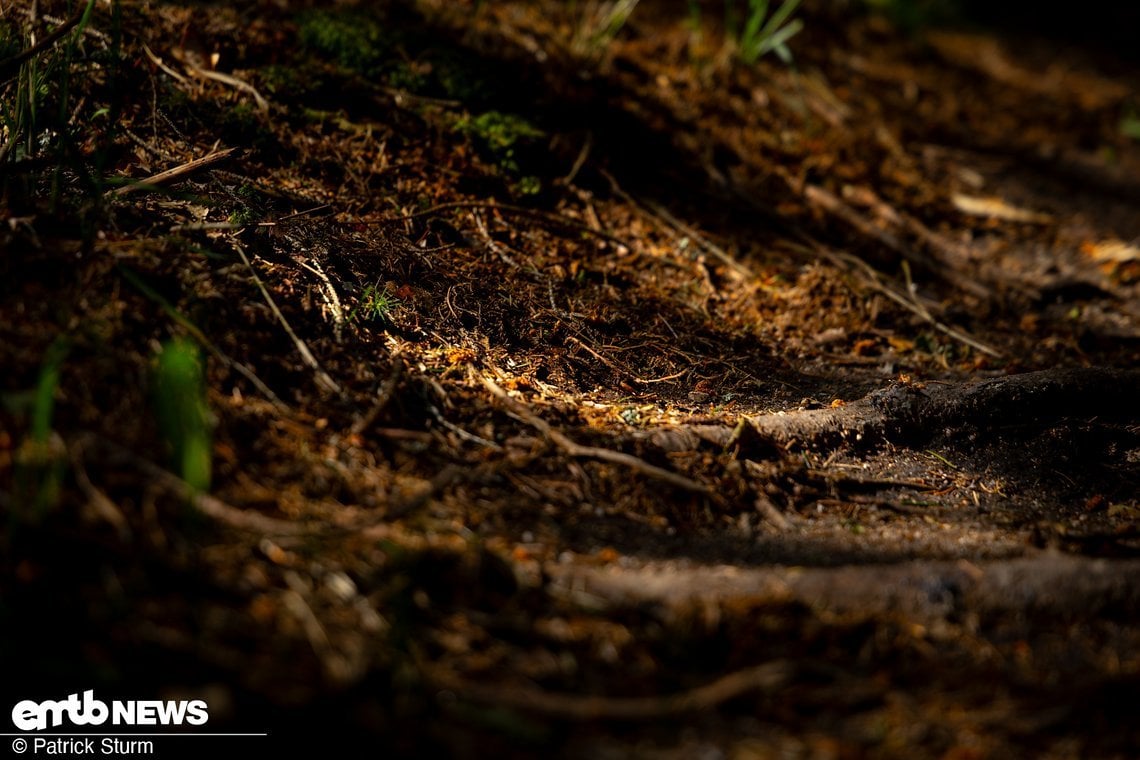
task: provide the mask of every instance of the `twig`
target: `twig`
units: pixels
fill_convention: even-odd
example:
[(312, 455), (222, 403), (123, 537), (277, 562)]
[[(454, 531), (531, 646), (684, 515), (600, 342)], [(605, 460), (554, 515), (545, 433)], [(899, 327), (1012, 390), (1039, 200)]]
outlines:
[(318, 261), (314, 258), (312, 265), (303, 260), (297, 259), (298, 263), (304, 268), (318, 276), (324, 282), (321, 290), (322, 296), (333, 315), (333, 322), (336, 339), (339, 344), (342, 340), (344, 324), (349, 320), (341, 304), (338, 294), (329, 277), (325, 274)]
[[(882, 280), (882, 276), (865, 261), (853, 255), (834, 251), (808, 238), (811, 248), (803, 247), (807, 252), (823, 256), (845, 271), (860, 273), (868, 286), (924, 320), (935, 329), (964, 344), (991, 357), (998, 358), (1004, 356), (1001, 352), (963, 331), (938, 321), (912, 290), (909, 297)], [(800, 249), (799, 244), (790, 244)]]
[(214, 165), (229, 158), (239, 148), (235, 147), (213, 152), (205, 156), (190, 161), (142, 180), (133, 181), (129, 184), (109, 191), (107, 195), (116, 196), (124, 195), (142, 189), (150, 189), (185, 177)]
[(498, 255), (501, 260), (509, 266), (516, 268), (520, 268), (518, 263), (507, 252), (506, 247), (494, 240), (491, 236), (486, 223), (483, 219), (482, 215), (478, 213), (472, 213), (478, 232), (483, 239), (488, 249)]
[(404, 364), (399, 354), (394, 354), (391, 358), (391, 367), (388, 376), (382, 384), (377, 394), (377, 398), (373, 405), (366, 414), (354, 423), (350, 430), (351, 435), (360, 435), (373, 425), (380, 414), (387, 406), (397, 385), (404, 368)]
[(768, 497), (763, 494), (758, 494), (754, 503), (757, 511), (775, 528), (780, 531), (785, 531), (789, 529), (791, 525), (786, 516), (780, 512)]
[(191, 506), (204, 515), (233, 528), (266, 535), (292, 536), (315, 533), (306, 526), (274, 519), (255, 512), (238, 509), (208, 494), (196, 490), (179, 477), (139, 456), (124, 447), (90, 433), (84, 433), (74, 444), (82, 450), (93, 444), (114, 455), (117, 459), (128, 462), (165, 487), (174, 491)]
[(295, 571), (285, 571), (284, 576), (288, 589), (283, 595), (283, 601), (286, 607), (301, 623), (311, 647), (327, 668), (327, 661), (334, 651), (324, 627), (308, 602), (305, 597), (307, 592), (306, 585)]
[(774, 693), (787, 684), (793, 675), (793, 666), (785, 660), (777, 660), (765, 664), (729, 673), (705, 685), (672, 695), (628, 698), (555, 693), (530, 688), (504, 687), (472, 682), (450, 674), (445, 675), (433, 668), (426, 673), (428, 680), (438, 687), (452, 692), (461, 698), (552, 717), (578, 721), (613, 720), (652, 720), (710, 710), (728, 701), (752, 692)]
[(690, 369), (685, 369), (673, 374), (659, 378), (649, 379), (643, 378), (616, 364), (599, 353), (584, 342), (573, 336), (568, 336), (566, 340), (579, 346), (610, 368), (619, 373), (624, 375), (634, 382), (643, 385), (654, 384), (678, 379), (687, 373)]
[[(384, 513), (383, 518), (385, 522), (404, 517), (417, 510), (425, 504), (437, 494), (459, 480), (464, 473), (463, 469), (454, 464), (448, 464), (441, 469), (429, 483), (410, 498), (401, 503), (394, 504)], [(352, 530), (361, 530), (376, 524), (375, 520), (370, 520), (365, 523), (352, 526)]]
[(477, 435), (469, 432), (457, 425), (448, 421), (436, 406), (428, 404), (428, 410), (434, 419), (445, 428), (457, 435), (460, 439), (496, 450), (501, 450), (502, 446), (494, 442)]
[(462, 101), (457, 100), (445, 99), (421, 95), (396, 88), (386, 87), (383, 86), (378, 89), (390, 97), (396, 105), (402, 108), (404, 107), (403, 101), (410, 101), (414, 103), (421, 103), (440, 106), (446, 108), (456, 108), (462, 105)]
[(184, 63), (186, 70), (194, 76), (219, 82), (248, 93), (253, 97), (260, 111), (265, 112), (269, 111), (269, 103), (251, 84), (235, 76), (198, 67), (191, 64)]
[(292, 221), (308, 216), (321, 214), (322, 216), (325, 212), (332, 213), (332, 205), (325, 203), (300, 211), (295, 212), (271, 221), (260, 222), (257, 226), (273, 226)]
[(593, 144), (593, 132), (587, 132), (586, 138), (579, 152), (568, 173), (562, 180), (565, 185), (571, 185), (587, 159)]
[[(882, 229), (864, 217), (848, 204), (820, 186), (808, 185), (801, 190), (804, 199), (854, 228), (861, 234), (877, 241), (910, 262), (940, 277), (963, 291), (987, 300), (993, 296), (991, 289), (966, 276), (959, 274), (953, 264), (961, 266), (961, 262), (945, 262), (915, 250), (913, 246), (906, 245), (899, 236), (890, 231)], [(920, 236), (927, 245), (931, 246), (930, 232), (923, 237), (919, 228), (913, 224), (908, 226), (911, 232)]]
[(636, 209), (641, 210), (660, 226), (670, 228), (694, 241), (703, 249), (719, 260), (739, 277), (749, 281), (755, 279), (752, 271), (695, 229), (678, 219), (668, 210), (656, 202), (631, 196), (619, 185), (614, 177), (604, 170), (600, 171), (608, 181), (613, 191)]
[(0, 61), (0, 82), (6, 82), (21, 65), (45, 50), (51, 47), (81, 21), (85, 14), (86, 8), (82, 6), (79, 11), (68, 19), (60, 26), (37, 43), (18, 53)]
[(187, 85), (191, 84), (188, 79), (166, 64), (161, 57), (156, 54), (143, 42), (142, 47), (144, 52), (148, 57), (153, 65), (165, 72), (177, 81)]
[(168, 315), (173, 320), (182, 327), (212, 355), (227, 367), (236, 371), (244, 377), (261, 393), (270, 401), (279, 412), (288, 413), (290, 409), (249, 367), (231, 358), (214, 345), (201, 330), (163, 297), (147, 285), (132, 270), (120, 265), (119, 270), (127, 280), (145, 295), (155, 301)]
[(871, 507), (878, 510), (885, 510), (908, 516), (923, 517), (930, 517), (931, 510), (895, 503), (883, 498), (873, 497), (846, 496), (842, 498), (822, 498), (815, 500), (816, 504), (826, 507), (834, 507), (842, 509), (848, 507)]
[(173, 225), (169, 231), (172, 233), (199, 231), (233, 231), (242, 229), (244, 225), (238, 224), (231, 222), (201, 222), (195, 223)]
[(165, 161), (172, 160), (171, 154), (149, 143), (129, 129), (124, 127), (120, 127), (120, 131), (134, 143), (154, 158)]
[(322, 369), (304, 341), (295, 333), (269, 293), (240, 244), (235, 240), (231, 240), (232, 245), (250, 272), (257, 286), (261, 292), (269, 307), (294, 343), (303, 360), (314, 372), (319, 386), (326, 390), (340, 394), (342, 390), (336, 382)]
[(503, 204), (491, 201), (456, 201), (436, 205), (422, 211), (402, 216), (367, 220), (356, 220), (351, 224), (389, 224), (417, 219), (451, 209), (487, 209), (516, 215), (529, 217), (553, 226), (594, 236), (627, 250), (632, 250), (631, 246), (623, 240), (602, 230), (598, 230), (571, 218), (559, 214), (508, 204)]
[(887, 488), (909, 489), (927, 492), (935, 490), (935, 486), (922, 480), (910, 480), (887, 478), (865, 478), (820, 470), (809, 470), (805, 473), (810, 477), (823, 481), (832, 486), (846, 486), (856, 490), (879, 490)]
[(584, 446), (573, 441), (525, 408), (522, 404), (513, 399), (497, 384), (489, 378), (484, 377), (483, 382), (490, 392), (504, 404), (514, 415), (537, 430), (569, 456), (580, 458), (588, 458), (628, 467), (649, 477), (663, 481), (687, 491), (703, 494), (710, 494), (710, 488), (691, 479), (648, 463), (637, 457), (625, 453), (597, 447)]
[(89, 505), (96, 514), (115, 528), (121, 540), (126, 541), (131, 538), (131, 531), (128, 523), (123, 513), (116, 504), (91, 482), (83, 463), (83, 452), (90, 439), (81, 436), (68, 449), (76, 482), (87, 496)]
[(751, 280), (754, 276), (751, 270), (746, 266), (742, 264), (720, 247), (716, 245), (695, 229), (676, 218), (666, 209), (655, 201), (641, 201), (649, 211), (658, 216), (675, 229), (696, 242), (699, 246), (719, 260), (732, 271), (747, 280)]

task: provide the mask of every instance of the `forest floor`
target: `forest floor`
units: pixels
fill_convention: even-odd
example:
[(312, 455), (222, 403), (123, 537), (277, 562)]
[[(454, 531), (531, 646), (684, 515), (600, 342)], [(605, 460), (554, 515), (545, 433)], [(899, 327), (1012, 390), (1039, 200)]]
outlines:
[[(681, 2), (644, 0), (613, 40), (592, 32), (579, 3), (425, 1), (298, 8), (270, 2), (103, 5), (33, 57), (18, 57), (75, 12), (67, 3), (5, 4), (0, 69), (6, 113), (0, 268), (0, 589), (0, 657), (7, 703), (92, 690), (108, 699), (204, 699), (211, 730), (347, 737), (385, 757), (434, 749), (453, 756), (825, 758), (1130, 758), (1140, 747), (1140, 101), (1140, 65), (1104, 51), (962, 26), (904, 28), (855, 4), (807, 3), (789, 66), (772, 54), (746, 65), (728, 43), (714, 2), (696, 24)], [(36, 114), (20, 111), (21, 83), (44, 74)]]

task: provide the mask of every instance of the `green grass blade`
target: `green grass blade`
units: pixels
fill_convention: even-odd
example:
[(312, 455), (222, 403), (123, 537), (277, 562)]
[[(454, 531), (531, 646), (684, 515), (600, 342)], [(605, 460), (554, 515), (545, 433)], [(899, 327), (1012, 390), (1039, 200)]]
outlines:
[(157, 358), (154, 376), (154, 400), (160, 431), (170, 451), (174, 465), (184, 481), (196, 491), (205, 491), (209, 489), (211, 478), (211, 431), (210, 416), (205, 397), (204, 366), (199, 348), (188, 339), (175, 339), (164, 344)]

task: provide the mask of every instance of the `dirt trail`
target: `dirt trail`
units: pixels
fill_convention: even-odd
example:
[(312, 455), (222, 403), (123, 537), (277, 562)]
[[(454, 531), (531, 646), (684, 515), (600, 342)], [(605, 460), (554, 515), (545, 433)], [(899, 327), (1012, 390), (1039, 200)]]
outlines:
[[(680, 3), (645, 0), (612, 41), (591, 43), (572, 4), (423, 2), (281, 8), (273, 2), (99, 9), (74, 43), (72, 90), (47, 84), (44, 98), (71, 98), (68, 121), (7, 153), (0, 276), (0, 504), (1, 662), (12, 698), (59, 698), (85, 688), (137, 698), (205, 698), (216, 730), (263, 731), (283, 742), (318, 727), (391, 754), (845, 758), (1130, 757), (1140, 752), (1133, 707), (1140, 694), (1140, 426), (1140, 145), (1135, 136), (1140, 68), (1109, 53), (959, 25), (905, 29), (854, 4), (806, 3), (791, 67), (770, 56), (748, 66), (733, 58), (712, 2), (696, 27)], [(205, 371), (200, 390), (163, 392), (163, 368), (173, 337), (189, 340)], [(172, 438), (164, 416), (175, 402), (184, 422), (203, 408), (208, 473), (178, 465), (195, 438)], [(13, 9), (13, 28), (38, 30), (70, 15), (63, 2)]]

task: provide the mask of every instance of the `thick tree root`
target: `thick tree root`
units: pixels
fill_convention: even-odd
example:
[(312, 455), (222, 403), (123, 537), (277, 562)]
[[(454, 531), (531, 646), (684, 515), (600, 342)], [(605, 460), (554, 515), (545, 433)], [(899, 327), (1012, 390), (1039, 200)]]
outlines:
[(702, 441), (725, 447), (738, 445), (752, 457), (770, 451), (831, 450), (847, 445), (866, 449), (885, 442), (915, 445), (947, 432), (992, 429), (1010, 424), (1040, 426), (1064, 420), (1130, 421), (1140, 417), (1140, 371), (1103, 368), (1050, 370), (990, 379), (967, 385), (927, 384), (897, 384), (871, 393), (862, 399), (833, 408), (775, 413), (746, 418), (734, 429), (721, 425), (686, 425), (649, 432), (642, 437), (649, 443), (669, 452), (695, 450)]
[(679, 619), (716, 619), (732, 610), (741, 613), (766, 607), (802, 604), (818, 613), (863, 618), (893, 616), (929, 627), (942, 623), (974, 625), (1005, 616), (1014, 616), (1029, 624), (1036, 619), (1093, 619), (1106, 615), (1134, 619), (1140, 612), (1140, 560), (1103, 560), (1043, 551), (1028, 557), (986, 561), (926, 561), (831, 568), (790, 568), (694, 567), (665, 562), (634, 569), (549, 567), (555, 586), (570, 595), (588, 596), (594, 604), (619, 609), (654, 609), (659, 617), (676, 624)]

